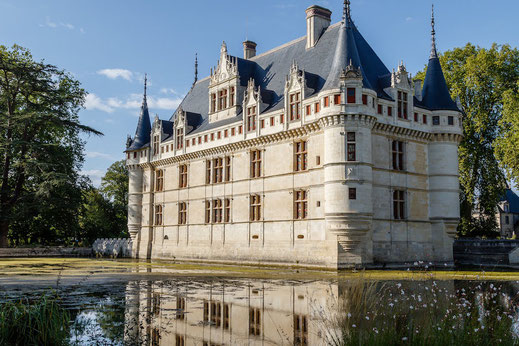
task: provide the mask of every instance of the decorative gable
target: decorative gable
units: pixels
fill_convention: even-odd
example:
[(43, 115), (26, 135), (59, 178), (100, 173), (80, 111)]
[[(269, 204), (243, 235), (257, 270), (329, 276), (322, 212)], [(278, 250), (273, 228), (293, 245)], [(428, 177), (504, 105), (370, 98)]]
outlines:
[(238, 97), (239, 82), (240, 78), (238, 70), (238, 65), (237, 58), (229, 56), (227, 52), (227, 45), (223, 42), (220, 53), (220, 58), (216, 67), (211, 70), (209, 90), (209, 122), (214, 122), (232, 117), (237, 115), (239, 102)]

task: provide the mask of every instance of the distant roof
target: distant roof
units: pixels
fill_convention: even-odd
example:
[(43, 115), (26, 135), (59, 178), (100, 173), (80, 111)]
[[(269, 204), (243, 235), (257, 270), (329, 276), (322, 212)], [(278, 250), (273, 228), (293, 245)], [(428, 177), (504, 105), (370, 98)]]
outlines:
[(509, 209), (511, 213), (518, 213), (519, 215), (519, 197), (514, 191), (510, 189), (506, 189), (505, 191), (505, 195), (501, 200), (501, 202), (507, 201), (509, 205)]
[(422, 92), (422, 104), (428, 109), (433, 110), (448, 110), (459, 111), (456, 103), (452, 100), (442, 69), (439, 58), (437, 57), (432, 57), (429, 62)]

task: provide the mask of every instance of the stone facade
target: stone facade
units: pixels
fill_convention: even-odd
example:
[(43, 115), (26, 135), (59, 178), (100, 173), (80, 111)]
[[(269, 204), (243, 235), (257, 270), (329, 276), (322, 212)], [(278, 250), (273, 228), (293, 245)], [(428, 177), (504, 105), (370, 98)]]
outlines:
[[(462, 135), (461, 114), (448, 95), (447, 106), (441, 106), (437, 90), (447, 90), (437, 55), (431, 58), (423, 93), (420, 81), (413, 81), (403, 65), (385, 75), (373, 76), (373, 70), (387, 70), (366, 43), (351, 21), (348, 3), (342, 23), (329, 27), (329, 10), (311, 7), (307, 13), (308, 32), (312, 37), (305, 37), (258, 56), (245, 48), (245, 60), (230, 56), (224, 43), (220, 52), (220, 60), (208, 78), (197, 81), (169, 122), (156, 118), (148, 132), (149, 116), (145, 98), (136, 135), (128, 140), (127, 163), (130, 172), (129, 203), (129, 226), (135, 257), (237, 263), (294, 265), (331, 268), (424, 261), (452, 263), (452, 244), (459, 218), (458, 146)], [(290, 61), (285, 71), (279, 67), (287, 56), (299, 49), (307, 55), (299, 61)], [(286, 76), (283, 84), (276, 84), (276, 67)], [(317, 40), (315, 27), (322, 27), (324, 31)], [(260, 82), (258, 70), (265, 74)], [(319, 61), (321, 53), (329, 57)]]

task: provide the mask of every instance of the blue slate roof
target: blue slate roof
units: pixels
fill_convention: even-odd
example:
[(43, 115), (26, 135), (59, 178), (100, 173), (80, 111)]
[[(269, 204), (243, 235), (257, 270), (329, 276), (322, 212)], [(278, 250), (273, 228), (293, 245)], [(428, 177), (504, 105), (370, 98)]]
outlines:
[[(327, 28), (313, 49), (306, 49), (306, 36), (248, 60), (236, 57), (240, 79), (240, 85), (246, 86), (248, 81), (253, 78), (257, 87), (261, 87), (263, 102), (268, 104), (266, 111), (272, 111), (284, 108), (284, 94), (286, 78), (294, 61), (305, 74), (307, 85), (314, 93), (338, 87), (340, 73), (348, 64), (350, 59), (362, 69), (365, 87), (376, 91), (379, 96), (388, 99), (392, 99), (382, 90), (390, 85), (390, 72), (366, 41), (350, 19)], [(242, 120), (242, 115), (210, 124), (208, 120), (209, 101), (208, 94), (210, 79), (206, 78), (197, 82), (182, 102), (180, 106), (183, 110), (200, 116), (201, 122), (189, 132), (195, 133), (204, 131)]]
[(506, 189), (505, 192), (505, 196), (501, 199), (502, 203), (503, 201), (507, 201), (509, 205), (510, 214), (511, 213), (515, 213), (519, 214), (519, 197), (514, 191), (510, 189)]
[(426, 108), (434, 111), (437, 110), (446, 110), (459, 111), (456, 103), (452, 100), (442, 69), (439, 58), (437, 56), (433, 56), (429, 61), (427, 72), (422, 91), (422, 103)]
[(147, 104), (146, 95), (145, 95), (142, 103), (140, 115), (135, 135), (130, 145), (127, 149), (127, 151), (138, 150), (147, 146), (149, 146), (151, 137), (151, 123)]

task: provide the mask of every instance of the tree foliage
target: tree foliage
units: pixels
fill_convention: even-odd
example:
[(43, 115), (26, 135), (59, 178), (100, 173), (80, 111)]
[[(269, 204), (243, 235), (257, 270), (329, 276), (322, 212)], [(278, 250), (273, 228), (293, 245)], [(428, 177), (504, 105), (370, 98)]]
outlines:
[[(497, 205), (506, 187), (506, 180), (501, 167), (507, 168), (510, 178), (518, 177), (516, 166), (518, 152), (512, 149), (518, 146), (517, 133), (513, 132), (517, 124), (517, 113), (514, 113), (514, 98), (519, 88), (519, 50), (506, 45), (494, 45), (489, 49), (468, 45), (445, 52), (440, 59), (453, 99), (459, 99), (463, 113), (463, 139), (459, 149), (462, 220), (459, 229), (460, 236), (497, 236), (495, 213)], [(425, 72), (421, 72), (418, 77), (423, 77)]]
[(78, 192), (83, 183), (79, 172), (83, 162), (83, 141), (79, 138), (80, 133), (101, 134), (95, 130), (79, 123), (78, 114), (84, 103), (86, 93), (72, 76), (52, 65), (35, 61), (27, 49), (16, 45), (10, 48), (0, 45), (0, 247), (7, 246), (7, 232), (22, 232), (27, 226), (41, 236), (48, 236), (52, 233), (69, 232), (68, 228), (77, 223), (77, 214), (81, 199)]

